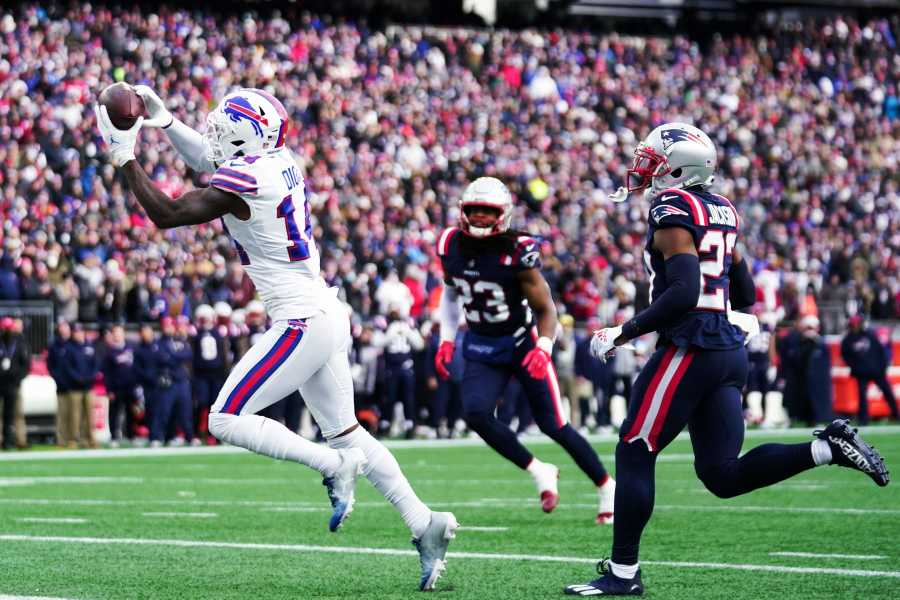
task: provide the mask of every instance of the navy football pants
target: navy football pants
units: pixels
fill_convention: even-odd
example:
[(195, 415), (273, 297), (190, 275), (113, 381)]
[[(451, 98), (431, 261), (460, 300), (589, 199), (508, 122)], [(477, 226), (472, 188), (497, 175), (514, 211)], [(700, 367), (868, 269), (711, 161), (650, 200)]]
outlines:
[(616, 474), (617, 480), (612, 561), (628, 565), (637, 563), (641, 533), (653, 512), (656, 456), (687, 426), (694, 450), (696, 474), (710, 492), (721, 498), (731, 498), (781, 481), (815, 466), (809, 444), (764, 444), (739, 457), (744, 435), (741, 391), (747, 378), (748, 362), (745, 348), (718, 352), (697, 348), (681, 349), (671, 346), (657, 350), (636, 380), (627, 417), (622, 426), (616, 452)]
[(530, 451), (525, 448), (511, 429), (496, 418), (495, 411), (498, 402), (511, 378), (515, 377), (521, 386), (530, 406), (534, 420), (542, 432), (564, 448), (587, 476), (597, 485), (604, 483), (608, 477), (607, 473), (593, 448), (564, 418), (559, 387), (555, 371), (551, 366), (547, 376), (541, 380), (533, 379), (521, 364), (525, 356), (535, 345), (535, 341), (529, 338), (517, 347), (510, 364), (487, 364), (467, 359), (462, 385), (464, 418), (469, 428), (478, 433), (481, 438), (497, 452), (524, 470), (534, 458)]

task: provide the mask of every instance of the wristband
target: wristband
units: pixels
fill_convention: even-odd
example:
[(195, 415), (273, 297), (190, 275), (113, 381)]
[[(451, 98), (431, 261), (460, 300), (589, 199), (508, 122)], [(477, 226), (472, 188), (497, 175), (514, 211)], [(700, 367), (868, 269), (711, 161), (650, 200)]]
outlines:
[(536, 342), (536, 347), (540, 349), (549, 355), (552, 355), (553, 344), (553, 340), (545, 336), (540, 336)]

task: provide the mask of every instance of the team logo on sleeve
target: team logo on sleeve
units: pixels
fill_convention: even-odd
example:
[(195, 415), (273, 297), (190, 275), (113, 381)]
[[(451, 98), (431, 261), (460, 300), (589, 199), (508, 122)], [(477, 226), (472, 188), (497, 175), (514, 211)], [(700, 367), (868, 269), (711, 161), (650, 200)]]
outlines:
[(667, 217), (678, 216), (690, 216), (687, 212), (675, 206), (665, 204), (661, 204), (652, 208), (650, 212), (653, 220), (658, 223)]
[(539, 261), (540, 256), (539, 252), (535, 251), (533, 252), (529, 252), (523, 255), (521, 259), (521, 263), (526, 267), (531, 268), (535, 268)]

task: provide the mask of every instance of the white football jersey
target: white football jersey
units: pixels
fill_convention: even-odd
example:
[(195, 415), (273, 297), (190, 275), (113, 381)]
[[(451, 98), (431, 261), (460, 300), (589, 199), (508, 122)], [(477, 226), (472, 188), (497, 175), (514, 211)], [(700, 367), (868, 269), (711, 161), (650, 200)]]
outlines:
[(309, 317), (322, 307), (324, 302), (334, 297), (334, 292), (329, 290), (320, 273), (320, 256), (313, 240), (308, 201), (305, 194), (305, 183), (292, 153), (285, 148), (278, 151), (229, 160), (216, 170), (209, 185), (240, 196), (250, 208), (251, 216), (246, 222), (230, 214), (223, 217), (223, 223), (234, 242), (242, 264), (255, 285), (272, 321)]

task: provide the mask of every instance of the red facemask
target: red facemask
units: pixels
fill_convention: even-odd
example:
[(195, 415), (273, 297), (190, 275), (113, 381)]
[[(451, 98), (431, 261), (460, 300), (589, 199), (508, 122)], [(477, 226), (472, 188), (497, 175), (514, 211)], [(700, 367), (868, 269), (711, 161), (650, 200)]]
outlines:
[[(635, 154), (631, 168), (627, 171), (628, 191), (633, 192), (642, 190), (650, 186), (654, 176), (659, 177), (669, 174), (672, 170), (667, 163), (667, 158), (649, 147), (645, 146), (639, 146), (634, 153)], [(661, 164), (664, 168), (660, 169)]]

